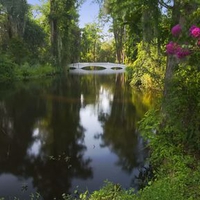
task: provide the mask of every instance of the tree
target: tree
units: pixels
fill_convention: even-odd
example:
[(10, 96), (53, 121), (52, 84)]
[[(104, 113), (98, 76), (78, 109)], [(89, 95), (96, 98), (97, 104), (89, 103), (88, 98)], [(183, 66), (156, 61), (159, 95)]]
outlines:
[(44, 49), (44, 48), (48, 49), (48, 44), (46, 40), (47, 35), (44, 30), (41, 26), (37, 24), (37, 22), (32, 19), (29, 18), (27, 21), (23, 39), (24, 39), (24, 43), (26, 43), (26, 47), (28, 51), (29, 55), (29, 62), (33, 63), (36, 62), (41, 61), (43, 60), (42, 56), (44, 57), (43, 53)]
[(111, 40), (112, 41), (107, 41), (102, 43), (101, 46), (101, 48), (99, 52), (98, 59), (101, 62), (112, 62), (114, 63), (116, 59), (115, 52), (114, 42)]
[(92, 62), (90, 61), (94, 62), (97, 60), (97, 56), (100, 48), (100, 42), (101, 44), (100, 37), (100, 30), (97, 24), (95, 23), (90, 23), (92, 24), (88, 24), (82, 29), (81, 44), (81, 60), (83, 61)]
[[(181, 27), (188, 27), (188, 23), (190, 23), (190, 25), (196, 22), (198, 20), (194, 18), (191, 18), (193, 12), (197, 9), (198, 1), (193, 0), (195, 1), (186, 2), (179, 0), (174, 0), (173, 2), (173, 6), (165, 6), (170, 9), (168, 11), (171, 17), (171, 29), (174, 25), (179, 24), (180, 24)], [(167, 98), (170, 88), (169, 86), (172, 80), (172, 78), (175, 72), (176, 67), (179, 61), (174, 56), (168, 55), (167, 57), (167, 61), (165, 74), (164, 93), (165, 98), (167, 99)]]
[(111, 30), (113, 31), (115, 42), (115, 47), (117, 60), (119, 63), (124, 62), (124, 56), (123, 47), (125, 32), (125, 27), (123, 23), (123, 20), (124, 10), (119, 9), (119, 7), (114, 4), (117, 2), (110, 0), (110, 1), (108, 0), (104, 2), (104, 7), (102, 8), (106, 14), (109, 14), (112, 20), (112, 26)]
[(42, 56), (41, 49), (44, 47), (46, 34), (43, 29), (32, 16), (32, 11), (30, 7), (25, 0), (18, 0), (14, 1), (8, 0), (9, 1), (1, 0), (0, 3), (1, 7), (0, 8), (1, 13), (0, 20), (1, 25), (0, 36), (1, 40), (0, 45), (3, 53), (10, 57), (13, 62), (20, 65), (26, 62), (32, 63), (32, 64), (40, 61)]
[(16, 1), (8, 0), (1, 0), (0, 3), (3, 7), (2, 11), (2, 14), (6, 15), (7, 19), (6, 28), (8, 33), (9, 39), (10, 39), (14, 37), (22, 37), (24, 33), (27, 17), (28, 10), (28, 6), (26, 0), (14, 0)]
[[(72, 32), (74, 32), (77, 26), (78, 20), (78, 18), (76, 0), (50, 0), (49, 20), (50, 26), (51, 48), (52, 54), (52, 58), (54, 62), (55, 65), (60, 66), (65, 65), (66, 63), (71, 61), (70, 54), (70, 49), (74, 43), (74, 42), (77, 38), (74, 37), (70, 38), (70, 36), (73, 36)], [(78, 31), (76, 35), (80, 37)]]

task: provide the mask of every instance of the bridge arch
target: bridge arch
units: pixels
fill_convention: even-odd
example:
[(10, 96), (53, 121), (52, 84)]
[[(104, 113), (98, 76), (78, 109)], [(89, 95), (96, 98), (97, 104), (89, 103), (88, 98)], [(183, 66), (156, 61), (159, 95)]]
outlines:
[[(105, 62), (92, 62), (88, 63), (84, 62), (86, 63), (73, 63), (69, 65), (69, 71), (70, 73), (81, 74), (110, 74), (123, 73), (125, 72), (125, 68), (126, 66), (122, 64), (113, 63)], [(91, 66), (96, 67), (102, 67), (102, 69), (100, 70), (95, 70), (97, 69), (91, 70), (87, 70), (86, 67), (93, 67)]]

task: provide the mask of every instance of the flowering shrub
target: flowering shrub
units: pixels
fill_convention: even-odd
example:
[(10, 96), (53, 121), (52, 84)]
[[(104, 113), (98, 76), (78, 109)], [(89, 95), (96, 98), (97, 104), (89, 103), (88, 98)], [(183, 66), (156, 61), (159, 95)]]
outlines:
[[(172, 55), (174, 55), (179, 59), (183, 58), (191, 54), (191, 45), (179, 45), (178, 43), (170, 41), (166, 46), (166, 53)], [(200, 46), (200, 28), (194, 25), (189, 29), (190, 36), (196, 39), (197, 39), (196, 45), (199, 46)], [(181, 28), (180, 24), (176, 24), (171, 30), (172, 35), (176, 37), (180, 36), (182, 32), (182, 26)]]
[(177, 25), (173, 27), (171, 31), (172, 33), (172, 35), (177, 36), (179, 36), (182, 30), (181, 26), (178, 24)]
[(189, 55), (190, 55), (190, 53), (189, 49), (185, 48), (183, 48), (176, 43), (172, 42), (169, 42), (166, 46), (166, 50), (167, 54), (176, 55), (176, 57), (180, 59), (185, 57)]
[(182, 58), (186, 57), (186, 56), (190, 55), (190, 51), (188, 49), (180, 48), (176, 53), (177, 58), (181, 59)]
[(193, 36), (195, 38), (200, 38), (200, 28), (193, 25), (190, 29), (190, 33), (192, 37)]
[(171, 55), (176, 54), (178, 48), (179, 48), (178, 44), (171, 41), (172, 42), (169, 42), (166, 46), (166, 50), (167, 54), (173, 54)]

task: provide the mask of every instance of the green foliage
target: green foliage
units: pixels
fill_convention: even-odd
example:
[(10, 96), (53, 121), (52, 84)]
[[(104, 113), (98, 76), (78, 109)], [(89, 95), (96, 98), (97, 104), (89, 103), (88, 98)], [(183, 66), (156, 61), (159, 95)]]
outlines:
[(96, 23), (90, 23), (85, 26), (82, 31), (81, 46), (81, 61), (86, 62), (95, 62), (97, 59), (99, 54), (100, 46), (100, 29)]
[(26, 47), (26, 45), (21, 38), (17, 37), (16, 38), (12, 38), (9, 43), (8, 48), (8, 54), (14, 63), (19, 64), (21, 64), (27, 59), (28, 55), (28, 51)]
[(105, 181), (104, 186), (99, 190), (97, 190), (90, 194), (88, 191), (83, 192), (79, 193), (77, 189), (76, 191), (75, 189), (74, 194), (70, 195), (63, 194), (62, 196), (64, 200), (130, 200), (128, 199), (133, 200), (134, 189), (132, 188), (131, 188), (128, 190), (123, 189), (119, 184), (115, 184), (111, 182), (107, 181)]
[(32, 193), (30, 196), (30, 200), (40, 200), (41, 199), (41, 195), (40, 194), (36, 192), (37, 193)]
[(199, 163), (200, 141), (200, 120), (199, 115), (200, 111), (199, 109), (200, 102), (199, 83), (200, 79), (199, 62), (195, 58), (200, 53), (196, 52), (188, 61), (185, 60), (177, 66), (170, 82), (168, 93), (163, 100), (161, 106), (148, 112), (140, 123), (140, 129), (142, 134), (148, 142), (148, 146), (151, 151), (150, 162), (152, 163), (156, 176), (156, 180), (148, 187), (138, 193), (138, 199), (196, 199), (200, 199), (199, 185), (200, 185)]
[(178, 180), (171, 178), (167, 177), (169, 178), (164, 178), (154, 182), (152, 185), (147, 187), (143, 190), (138, 193), (135, 198), (132, 199), (137, 200), (161, 200), (159, 199), (166, 200), (170, 200), (168, 199), (177, 200), (186, 200), (183, 194), (183, 188), (181, 184), (180, 184)]
[[(0, 34), (0, 49), (10, 56), (11, 60), (15, 63), (21, 65), (27, 62), (32, 65), (50, 62), (50, 61), (58, 66), (65, 65), (66, 62), (77, 61), (79, 57), (79, 46), (80, 30), (77, 23), (78, 22), (77, 1), (75, 0), (67, 0), (69, 1), (61, 0), (51, 0), (55, 4), (51, 6), (50, 1), (43, 5), (41, 9), (36, 8), (38, 12), (35, 10), (30, 10), (33, 8), (24, 0), (0, 0), (0, 12), (1, 10), (0, 23), (1, 27)], [(54, 31), (52, 27), (56, 27)], [(52, 38), (55, 34), (56, 38)], [(55, 51), (57, 55), (54, 55)]]
[(2, 13), (3, 15), (7, 15), (7, 27), (4, 27), (4, 29), (6, 29), (9, 39), (13, 38), (14, 37), (22, 37), (24, 30), (24, 26), (26, 19), (28, 11), (28, 5), (26, 1), (22, 0), (14, 0), (16, 1), (8, 0), (1, 0), (0, 3), (1, 3), (3, 12)]
[(138, 85), (138, 81), (144, 88), (161, 89), (162, 87), (162, 83), (164, 76), (164, 66), (166, 62), (166, 60), (164, 56), (158, 53), (157, 48), (154, 47), (156, 46), (145, 44), (142, 42), (137, 45), (138, 51), (137, 59), (134, 62), (129, 68), (132, 68), (128, 71), (133, 74), (128, 76), (132, 76), (131, 85)]
[(1, 55), (0, 58), (0, 82), (3, 81), (12, 80), (14, 77), (14, 71), (16, 67), (16, 66), (8, 57)]
[[(163, 123), (163, 115), (158, 111), (152, 110), (146, 114), (145, 118), (140, 122), (140, 129), (144, 137), (148, 142), (148, 146), (151, 151), (150, 162), (153, 166), (154, 172), (156, 175), (156, 180), (149, 182), (149, 186), (143, 190), (138, 192), (136, 196), (138, 200), (155, 199), (161, 199), (165, 200), (170, 199), (182, 200), (189, 199), (200, 199), (199, 187), (200, 181), (199, 166), (200, 162), (192, 155), (188, 153), (189, 149), (185, 150), (184, 145), (182, 142), (181, 138), (179, 138), (179, 143), (174, 144), (174, 140), (171, 136), (170, 131), (174, 131), (173, 128), (168, 127), (166, 121), (164, 126)], [(190, 188), (190, 190), (187, 189)]]
[(36, 78), (48, 76), (51, 76), (59, 72), (57, 68), (57, 70), (49, 64), (43, 65), (35, 65), (31, 66), (27, 63), (26, 63), (22, 65), (16, 69), (16, 75), (17, 79), (25, 79)]
[(191, 66), (186, 64), (181, 64), (179, 68), (174, 75), (174, 77), (171, 83), (170, 90), (171, 91), (166, 101), (164, 101), (164, 108), (167, 112), (167, 116), (165, 116), (165, 120), (167, 120), (167, 125), (164, 131), (171, 137), (171, 141), (176, 145), (181, 142), (189, 151), (200, 151), (200, 115), (199, 117), (200, 109), (200, 94), (199, 90), (200, 78), (200, 71), (195, 66)]
[(101, 62), (113, 62), (114, 64), (115, 60), (115, 56), (114, 45), (112, 41), (110, 42), (109, 41), (101, 43), (101, 47), (99, 52), (98, 59)]
[(76, 190), (74, 190), (73, 194), (69, 195), (71, 194), (62, 194), (62, 196), (63, 200), (88, 200), (89, 198), (89, 193), (87, 189), (85, 192), (81, 192), (81, 194), (78, 190), (78, 186)]
[[(42, 60), (42, 55), (44, 58), (43, 52), (44, 46), (47, 50), (48, 48), (48, 44), (46, 40), (47, 34), (45, 33), (43, 28), (36, 23), (36, 21), (29, 19), (27, 19), (25, 30), (23, 38), (28, 52), (28, 57), (27, 61), (28, 61), (31, 63), (37, 63)], [(22, 56), (25, 57), (25, 55)]]
[(110, 182), (106, 181), (105, 183), (106, 183), (104, 187), (98, 191), (96, 191), (91, 195), (89, 199), (92, 200), (130, 200), (134, 198), (132, 196), (134, 191), (133, 189), (127, 190), (127, 191), (122, 188), (121, 187), (119, 184), (114, 184)]
[[(80, 32), (77, 24), (78, 20), (78, 15), (76, 7), (76, 0), (53, 0), (49, 2), (50, 6), (48, 16), (50, 28), (51, 46), (51, 50), (52, 62), (57, 66), (65, 66), (66, 64), (75, 60), (74, 55), (71, 54), (71, 48), (73, 53), (74, 51), (75, 48), (79, 53), (79, 45), (73, 46), (78, 39), (79, 42), (80, 38)], [(76, 61), (79, 57), (79, 55), (76, 55)]]

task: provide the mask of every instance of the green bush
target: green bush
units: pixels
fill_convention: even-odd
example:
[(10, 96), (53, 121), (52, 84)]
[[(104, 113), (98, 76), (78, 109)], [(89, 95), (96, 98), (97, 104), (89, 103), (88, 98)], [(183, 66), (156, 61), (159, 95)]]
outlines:
[(181, 185), (178, 179), (174, 178), (167, 177), (154, 182), (151, 186), (146, 187), (145, 189), (138, 192), (138, 194), (134, 195), (135, 196), (131, 199), (138, 200), (186, 200), (183, 193), (184, 192), (184, 188), (182, 184)]
[(200, 110), (200, 92), (199, 88), (200, 82), (200, 72), (198, 68), (193, 66), (182, 64), (176, 72), (173, 78), (170, 89), (171, 90), (166, 101), (164, 103), (164, 108), (168, 114), (166, 117), (168, 130), (165, 127), (165, 131), (168, 136), (170, 135), (171, 141), (174, 145), (183, 144), (188, 151), (196, 152), (200, 152), (200, 114), (199, 116)]
[(14, 63), (19, 64), (19, 65), (23, 63), (28, 59), (29, 55), (29, 53), (27, 49), (26, 45), (22, 39), (17, 37), (13, 38), (12, 38), (9, 43), (8, 48), (7, 54), (8, 54)]
[(133, 200), (133, 195), (134, 189), (125, 190), (118, 184), (114, 184), (110, 182), (106, 181), (104, 187), (101, 187), (103, 188), (99, 190), (94, 192), (90, 197), (89, 200)]
[[(189, 145), (187, 150), (185, 148), (184, 133), (181, 134), (181, 132), (178, 128), (174, 126), (170, 126), (171, 121), (163, 121), (163, 119), (167, 120), (168, 118), (165, 117), (160, 110), (152, 110), (148, 112), (140, 123), (140, 129), (144, 138), (148, 141), (148, 145), (150, 149), (151, 153), (149, 160), (153, 167), (156, 177), (155, 181), (149, 182), (149, 186), (143, 190), (138, 192), (136, 196), (136, 200), (149, 200), (160, 199), (165, 200), (169, 199), (176, 200), (193, 200), (200, 199), (200, 162), (194, 153), (191, 155), (191, 149), (193, 149), (193, 145)], [(177, 134), (176, 138), (179, 137), (179, 141), (174, 139), (173, 134)], [(180, 113), (173, 113), (177, 115), (176, 117), (181, 116)]]
[(130, 78), (130, 73), (132, 74), (131, 77), (131, 85), (135, 85), (138, 86), (138, 84), (145, 88), (149, 89), (162, 89), (163, 84), (162, 84), (164, 76), (164, 70), (166, 62), (166, 58), (162, 54), (158, 54), (157, 48), (153, 45), (150, 45), (143, 42), (139, 43), (138, 43), (137, 47), (138, 51), (137, 59), (135, 60), (131, 66), (129, 66), (128, 73)]
[(31, 66), (30, 65), (29, 63), (24, 63), (24, 64), (17, 68), (16, 71), (16, 75), (18, 78), (19, 79), (25, 79), (36, 78), (40, 77), (51, 76), (55, 74), (56, 72), (55, 68), (49, 64), (43, 65), (38, 65), (40, 64)]
[(2, 56), (1, 54), (0, 59), (0, 81), (4, 81), (11, 80), (14, 78), (16, 65), (13, 63), (12, 62), (10, 59), (5, 56)]

